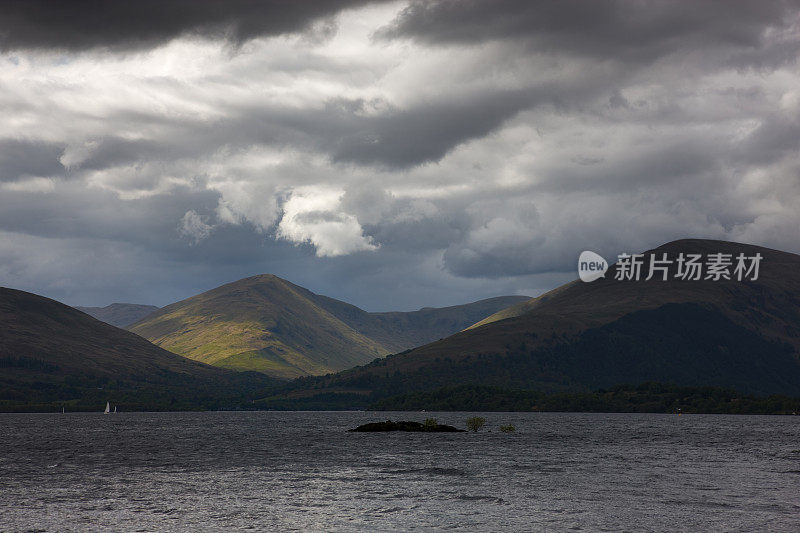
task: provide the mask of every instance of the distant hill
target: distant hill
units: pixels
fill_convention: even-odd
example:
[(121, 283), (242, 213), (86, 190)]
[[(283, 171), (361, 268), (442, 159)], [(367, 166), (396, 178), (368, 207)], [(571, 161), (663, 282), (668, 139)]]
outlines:
[(155, 346), (139, 336), (97, 320), (71, 307), (38, 295), (7, 288), (0, 289), (0, 410), (52, 410), (63, 405), (69, 409), (102, 409), (107, 401), (124, 409), (199, 409), (223, 406), (234, 407), (243, 400), (244, 394), (266, 389), (274, 383), (260, 374), (231, 372), (192, 361)]
[(544, 391), (590, 391), (623, 383), (634, 384), (651, 381), (690, 386), (721, 386), (758, 394), (771, 393), (800, 394), (800, 256), (750, 245), (708, 240), (683, 240), (666, 244), (650, 252), (675, 258), (679, 253), (763, 255), (758, 281), (629, 280), (615, 281), (616, 264), (603, 279), (588, 283), (576, 281), (501, 312), (492, 319), (450, 337), (331, 377), (301, 380), (290, 395), (297, 397), (340, 393), (370, 400), (467, 383)]
[(120, 328), (125, 328), (139, 321), (148, 315), (159, 309), (157, 306), (149, 305), (121, 303), (114, 303), (104, 307), (77, 307), (75, 308), (99, 320)]
[(315, 300), (319, 305), (356, 330), (378, 342), (391, 352), (396, 352), (415, 347), (447, 337), (468, 327), (480, 320), (500, 310), (529, 300), (528, 296), (503, 296), (481, 300), (476, 302), (441, 308), (426, 308), (410, 312), (367, 312), (349, 304), (323, 296), (314, 295)]
[(130, 327), (132, 331), (171, 351), (191, 359), (226, 368), (257, 371), (285, 379), (308, 375), (320, 375), (338, 371), (371, 361), (392, 352), (447, 336), (506, 306), (528, 298), (524, 297), (497, 298), (463, 306), (438, 309), (425, 309), (411, 313), (369, 313), (349, 304), (317, 294), (272, 275), (260, 275), (230, 283), (163, 308)]

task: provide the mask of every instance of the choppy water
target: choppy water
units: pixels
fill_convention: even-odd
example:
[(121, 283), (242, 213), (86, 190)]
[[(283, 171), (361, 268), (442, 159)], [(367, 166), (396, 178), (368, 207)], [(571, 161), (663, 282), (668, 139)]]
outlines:
[[(0, 531), (198, 531), (244, 529), (263, 531), (507, 530), (800, 531), (800, 417), (485, 413), (491, 434), (348, 433), (344, 430), (368, 421), (435, 417), (441, 422), (464, 427), (465, 413), (146, 413), (39, 415), (0, 415)], [(515, 434), (501, 434), (496, 428), (509, 422), (518, 426)]]

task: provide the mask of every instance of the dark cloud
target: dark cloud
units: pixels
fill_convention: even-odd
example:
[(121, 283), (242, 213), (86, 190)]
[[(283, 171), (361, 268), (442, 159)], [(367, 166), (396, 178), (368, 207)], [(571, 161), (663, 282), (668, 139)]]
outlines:
[(171, 0), (166, 2), (159, 0), (118, 1), (98, 0), (72, 0), (65, 2), (42, 0), (11, 0), (0, 3), (0, 51), (29, 48), (42, 49), (84, 50), (99, 47), (105, 47), (116, 50), (148, 48), (181, 36), (196, 36), (227, 40), (237, 45), (255, 37), (286, 34), (304, 31), (315, 21), (334, 15), (342, 9), (365, 4), (364, 0), (297, 1), (289, 0)]
[[(526, 2), (468, 1), (378, 5), (348, 12), (362, 2), (8, 2), (0, 5), (0, 49), (6, 50), (0, 81), (0, 282), (78, 304), (103, 305), (116, 300), (164, 304), (251, 274), (273, 273), (319, 292), (379, 311), (453, 304), (504, 293), (536, 294), (570, 278), (578, 252), (588, 248), (605, 255), (642, 250), (683, 237), (733, 239), (796, 251), (800, 212), (800, 82), (795, 64), (798, 53), (798, 2)], [(256, 35), (288, 36), (254, 41), (234, 55), (229, 50)], [(153, 47), (174, 38), (180, 42), (142, 54), (125, 52)], [(42, 48), (63, 50), (57, 54), (39, 54)]]
[[(288, 109), (267, 104), (256, 107), (229, 107), (226, 119), (197, 121), (181, 117), (167, 125), (172, 134), (158, 141), (138, 139), (133, 140), (110, 136), (94, 139), (90, 154), (80, 164), (80, 168), (95, 169), (138, 162), (189, 157), (199, 152), (208, 153), (223, 148), (234, 151), (259, 144), (280, 147), (300, 146), (327, 154), (333, 162), (402, 169), (440, 160), (455, 147), (472, 139), (480, 138), (492, 132), (521, 111), (535, 105), (562, 105), (570, 98), (578, 98), (577, 93), (593, 90), (593, 86), (577, 87), (545, 85), (538, 87), (461, 96), (440, 101), (418, 103), (403, 109), (384, 104), (366, 114), (364, 109), (377, 104), (359, 100), (334, 99), (317, 109)], [(114, 117), (122, 122), (126, 117)]]
[(698, 183), (705, 177), (719, 171), (723, 166), (720, 159), (725, 155), (718, 139), (709, 139), (701, 134), (687, 132), (679, 139), (665, 139), (658, 146), (642, 146), (635, 152), (610, 155), (603, 159), (581, 158), (577, 160), (558, 161), (551, 167), (545, 167), (541, 173), (547, 176), (531, 186), (534, 191), (566, 194), (578, 191), (610, 194), (625, 191), (647, 190), (674, 187), (682, 183)]
[[(519, 0), (440, 0), (436, 1), (414, 1), (398, 15), (394, 22), (376, 33), (379, 38), (411, 38), (428, 44), (468, 45), (494, 40), (520, 40), (528, 44), (532, 51), (550, 53), (571, 53), (600, 58), (634, 61), (648, 61), (680, 50), (689, 51), (710, 46), (744, 50), (745, 54), (736, 58), (753, 64), (764, 60), (763, 56), (752, 53), (767, 46), (765, 28), (785, 29), (795, 23), (794, 16), (800, 4), (794, 0), (755, 2), (747, 0), (701, 0), (690, 2), (655, 0), (636, 2), (621, 0), (590, 1), (586, 0), (537, 1)], [(795, 61), (798, 42), (787, 42), (782, 45), (781, 60)]]
[(473, 139), (485, 137), (522, 111), (535, 106), (545, 105), (565, 110), (605, 89), (603, 85), (612, 74), (594, 76), (591, 83), (584, 83), (586, 79), (564, 80), (559, 83), (545, 81), (524, 89), (499, 89), (476, 94), (451, 95), (434, 101), (420, 102), (404, 108), (361, 100), (331, 100), (321, 109), (288, 112), (284, 109), (266, 107), (238, 110), (236, 120), (226, 124), (213, 124), (213, 135), (220, 136), (222, 131), (229, 132), (228, 141), (234, 143), (243, 136), (249, 144), (256, 140), (268, 144), (290, 145), (302, 144), (327, 153), (333, 162), (352, 163), (397, 169), (404, 169), (439, 161), (454, 148)]
[(21, 178), (28, 177), (44, 177), (62, 175), (64, 170), (59, 160), (64, 148), (63, 145), (36, 140), (24, 140), (8, 139), (0, 139), (0, 182), (16, 181)]
[(52, 192), (46, 194), (18, 192), (0, 194), (0, 229), (50, 239), (69, 238), (106, 239), (149, 248), (164, 253), (184, 249), (176, 231), (177, 223), (186, 211), (193, 208), (202, 211), (214, 210), (219, 194), (212, 191), (198, 191), (185, 188), (175, 190), (169, 195), (155, 195), (135, 201), (121, 201), (113, 192), (95, 188), (86, 188), (73, 182), (59, 182)]
[(779, 160), (788, 155), (800, 153), (800, 112), (796, 112), (765, 117), (743, 145), (741, 151), (735, 155), (741, 164), (767, 164)]
[(359, 120), (354, 132), (342, 138), (333, 154), (333, 160), (402, 168), (439, 160), (454, 147), (468, 140), (485, 136), (522, 110), (530, 106), (538, 99), (539, 90), (511, 91), (457, 100), (443, 101), (404, 110), (392, 110), (376, 116)]

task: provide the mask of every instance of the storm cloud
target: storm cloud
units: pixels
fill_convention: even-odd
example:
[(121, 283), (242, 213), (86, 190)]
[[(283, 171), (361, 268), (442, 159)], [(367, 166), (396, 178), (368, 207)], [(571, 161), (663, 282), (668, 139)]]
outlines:
[(164, 304), (237, 278), (267, 272), (376, 311), (453, 304), (500, 294), (537, 294), (573, 277), (575, 259), (586, 248), (610, 257), (686, 237), (730, 239), (800, 252), (800, 74), (800, 5), (796, 2), (424, 1), (420, 2), (5, 2), (0, 10), (0, 283), (83, 305), (105, 305), (113, 301)]
[(76, 51), (102, 47), (118, 51), (149, 48), (179, 37), (199, 37), (225, 41), (239, 45), (253, 38), (306, 31), (317, 21), (325, 22), (316, 30), (324, 34), (336, 30), (331, 21), (324, 21), (345, 8), (366, 4), (365, 0), (329, 0), (322, 2), (299, 2), (288, 0), (228, 0), (221, 2), (210, 0), (138, 0), (134, 2), (98, 0), (71, 0), (67, 2), (54, 2), (46, 0), (8, 0), (2, 7), (2, 30), (0, 34), (0, 50), (31, 49), (59, 49)]
[(401, 11), (392, 23), (380, 29), (378, 35), (387, 38), (409, 37), (424, 43), (466, 45), (496, 40), (517, 41), (538, 52), (586, 56), (601, 60), (620, 60), (630, 63), (652, 62), (662, 57), (700, 49), (712, 49), (728, 59), (719, 66), (734, 64), (741, 66), (747, 64), (772, 65), (794, 61), (799, 46), (793, 31), (799, 3), (792, 0), (781, 0), (759, 3), (746, 0), (701, 0), (689, 3), (660, 0), (633, 2), (627, 0), (536, 2), (521, 0), (499, 0), (492, 2), (476, 0), (440, 0), (436, 1), (415, 1)]

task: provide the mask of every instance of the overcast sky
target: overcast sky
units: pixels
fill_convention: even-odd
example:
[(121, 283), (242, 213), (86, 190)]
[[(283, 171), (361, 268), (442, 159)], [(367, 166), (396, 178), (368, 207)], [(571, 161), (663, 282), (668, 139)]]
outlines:
[(800, 252), (800, 10), (799, 2), (517, 1), (390, 2), (98, 1), (53, 2), (24, 0), (0, 3), (0, 285), (32, 291), (78, 306), (128, 302), (164, 305), (241, 277), (270, 272), (313, 290), (373, 310), (403, 310), (456, 304), (502, 294), (538, 294), (574, 277), (578, 254), (587, 248), (605, 255), (639, 251), (682, 237), (727, 239)]

